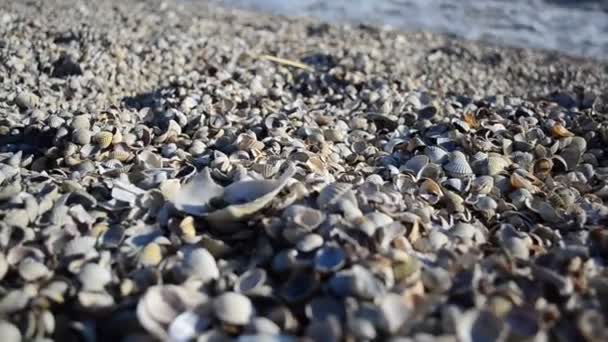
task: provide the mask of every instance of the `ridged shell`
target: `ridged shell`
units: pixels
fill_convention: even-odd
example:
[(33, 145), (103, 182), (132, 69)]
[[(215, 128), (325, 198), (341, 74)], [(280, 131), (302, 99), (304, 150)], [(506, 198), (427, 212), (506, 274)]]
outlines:
[(448, 157), (449, 153), (444, 149), (440, 147), (436, 146), (428, 146), (426, 147), (425, 148), (424, 153), (428, 156), (431, 163), (440, 164)]
[(456, 177), (460, 177), (470, 175), (474, 172), (473, 171), (467, 160), (465, 156), (462, 152), (457, 151), (453, 152), (448, 163), (444, 165), (444, 170), (450, 175)]
[(101, 148), (106, 148), (110, 146), (112, 144), (114, 135), (110, 132), (106, 131), (102, 131), (98, 133), (93, 137), (93, 142)]
[(408, 160), (401, 168), (405, 171), (408, 171), (417, 176), (421, 171), (424, 167), (426, 167), (429, 163), (430, 158), (428, 156), (424, 155), (416, 155)]

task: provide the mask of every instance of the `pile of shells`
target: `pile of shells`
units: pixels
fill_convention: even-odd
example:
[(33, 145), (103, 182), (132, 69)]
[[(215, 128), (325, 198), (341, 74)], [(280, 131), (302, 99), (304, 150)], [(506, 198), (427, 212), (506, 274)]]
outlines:
[[(0, 16), (0, 134), (0, 336), (2, 341), (46, 340), (295, 341), (405, 341), (608, 340), (608, 164), (608, 110), (606, 65), (562, 59), (547, 61), (545, 55), (461, 43), (428, 52), (430, 46), (446, 42), (444, 38), (262, 17), (244, 12), (233, 13), (198, 3), (60, 1), (12, 2)], [(309, 52), (321, 46), (327, 49), (323, 54)]]

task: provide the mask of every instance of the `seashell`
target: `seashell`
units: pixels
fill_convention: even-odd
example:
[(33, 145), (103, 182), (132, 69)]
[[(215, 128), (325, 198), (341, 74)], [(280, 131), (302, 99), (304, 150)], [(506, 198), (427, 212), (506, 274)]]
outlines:
[(288, 303), (294, 303), (301, 302), (309, 298), (316, 292), (320, 285), (320, 279), (318, 273), (302, 270), (298, 270), (293, 272), (283, 286), (281, 287), (280, 292), (281, 297)]
[(4, 254), (5, 253), (0, 252), (0, 281), (2, 280), (8, 271), (9, 267), (9, 265)]
[(49, 269), (41, 262), (31, 257), (27, 257), (20, 262), (18, 271), (22, 279), (29, 282), (35, 281), (47, 277), (50, 273)]
[(76, 115), (78, 116), (74, 116), (70, 124), (70, 127), (74, 130), (82, 129), (83, 130), (88, 130), (91, 128), (90, 117), (89, 115)]
[(536, 213), (544, 220), (547, 222), (555, 224), (563, 221), (563, 218), (561, 217), (553, 206), (546, 202), (537, 198), (528, 198), (525, 203), (527, 208)]
[(234, 288), (236, 292), (241, 293), (248, 296), (255, 295), (265, 295), (270, 294), (273, 288), (266, 286), (267, 276), (266, 271), (260, 268), (256, 268), (247, 271), (240, 276), (236, 282)]
[(553, 137), (559, 139), (568, 137), (572, 137), (575, 135), (574, 134), (566, 129), (563, 125), (559, 124), (555, 124), (555, 125), (551, 127), (550, 131)]
[(219, 296), (213, 300), (213, 308), (215, 316), (220, 320), (225, 323), (233, 325), (242, 326), (247, 325), (253, 317), (253, 306), (250, 300), (246, 297), (244, 295), (232, 292), (226, 292)]
[(582, 156), (582, 152), (575, 147), (571, 147), (569, 146), (562, 150), (559, 155), (565, 163), (567, 167), (566, 171), (567, 170), (575, 170), (580, 161)]
[(489, 155), (486, 161), (488, 175), (496, 175), (502, 171), (511, 164), (509, 162), (507, 159), (500, 156), (494, 155)]
[(326, 246), (316, 251), (314, 259), (314, 268), (318, 271), (324, 273), (328, 273), (335, 272), (342, 268), (346, 261), (346, 255), (344, 251), (340, 247), (336, 246)]
[(454, 317), (455, 325), (455, 331), (459, 341), (465, 342), (486, 341), (497, 341), (501, 340), (501, 336), (505, 336), (506, 329), (503, 322), (492, 313), (488, 311), (479, 311), (475, 309), (468, 310), (470, 311), (459, 314), (458, 317)]
[(356, 199), (352, 190), (352, 185), (347, 183), (333, 183), (324, 187), (317, 198), (317, 204), (320, 209), (329, 209), (335, 211), (342, 211), (347, 219), (352, 219), (363, 215), (358, 207), (357, 199)]
[(112, 274), (107, 268), (100, 265), (96, 263), (88, 263), (82, 267), (78, 275), (78, 279), (82, 285), (83, 290), (88, 291), (104, 291), (106, 286), (112, 281)]
[(371, 212), (358, 219), (353, 222), (357, 228), (363, 232), (368, 236), (372, 237), (378, 228), (387, 226), (394, 221), (391, 217), (381, 212)]
[(108, 147), (112, 144), (114, 135), (110, 132), (106, 131), (102, 131), (96, 134), (95, 134), (92, 140), (93, 143), (97, 145), (101, 148), (104, 149)]
[(416, 281), (419, 280), (420, 276), (421, 269), (419, 260), (414, 256), (408, 255), (404, 260), (400, 260), (396, 262), (392, 265), (392, 268), (395, 280), (400, 283), (411, 284)]
[(238, 136), (234, 144), (237, 149), (243, 151), (258, 150), (262, 150), (264, 147), (264, 143), (257, 140), (256, 136), (252, 134), (243, 133)]
[(353, 296), (371, 300), (382, 297), (386, 292), (386, 288), (380, 279), (376, 278), (371, 272), (362, 266), (358, 265), (354, 265), (349, 269), (343, 270), (335, 274), (329, 281), (329, 287), (334, 294), (340, 297)]
[(485, 195), (489, 194), (492, 190), (494, 186), (494, 178), (490, 176), (481, 176), (474, 179), (471, 184), (471, 193), (479, 195)]
[(168, 340), (176, 342), (184, 342), (193, 340), (196, 337), (202, 334), (210, 325), (210, 321), (193, 311), (185, 311), (177, 316), (170, 324), (167, 330)]
[(215, 258), (204, 248), (195, 248), (197, 249), (186, 250), (184, 257), (184, 268), (188, 276), (195, 278), (205, 283), (206, 283), (219, 278), (220, 274)]
[(440, 185), (434, 181), (430, 179), (426, 179), (421, 182), (418, 191), (420, 196), (431, 204), (436, 204), (443, 196), (443, 192)]
[(190, 182), (180, 188), (173, 201), (176, 209), (194, 216), (203, 216), (212, 210), (212, 208), (209, 203), (213, 198), (221, 197), (224, 193), (224, 189), (213, 181), (208, 168), (205, 168), (191, 179)]
[(309, 232), (315, 230), (325, 219), (325, 215), (321, 211), (308, 207), (301, 205), (292, 205), (286, 209), (283, 213), (283, 218), (288, 222), (295, 224)]
[(318, 234), (311, 233), (305, 235), (296, 242), (296, 248), (298, 251), (306, 253), (311, 252), (319, 248), (323, 245), (324, 241), (323, 237)]
[(5, 320), (0, 320), (0, 336), (2, 336), (2, 340), (5, 342), (21, 342), (22, 340), (22, 336), (21, 332), (16, 326), (9, 322)]
[(91, 132), (87, 129), (77, 129), (73, 131), (72, 136), (72, 142), (79, 145), (86, 145), (90, 143), (91, 141)]
[(109, 158), (112, 159), (117, 160), (121, 162), (125, 162), (131, 158), (132, 154), (126, 144), (115, 144), (112, 150), (109, 154)]
[(535, 161), (533, 168), (533, 171), (536, 176), (541, 177), (545, 177), (550, 174), (553, 167), (553, 163), (552, 159), (546, 158), (542, 158)]
[(540, 191), (538, 187), (534, 184), (542, 183), (535, 177), (529, 174), (525, 170), (519, 169), (513, 172), (510, 177), (510, 185), (515, 189), (520, 189), (524, 188), (534, 193)]
[(276, 323), (267, 318), (263, 317), (256, 317), (251, 320), (250, 324), (246, 327), (245, 332), (248, 333), (256, 333), (266, 335), (280, 335), (281, 330)]
[(173, 285), (156, 285), (148, 288), (144, 295), (140, 299), (137, 306), (136, 312), (139, 323), (150, 333), (161, 340), (168, 340), (167, 328), (175, 319), (181, 313), (191, 310), (207, 301), (207, 297), (203, 293), (184, 287)]
[(321, 321), (327, 319), (332, 316), (342, 320), (346, 315), (344, 304), (340, 301), (331, 296), (317, 296), (313, 298), (308, 302), (305, 308), (305, 314), (308, 319), (312, 321), (316, 320)]
[(159, 244), (153, 242), (148, 244), (143, 248), (139, 257), (139, 262), (145, 267), (158, 265), (162, 259), (162, 250)]
[(82, 255), (86, 255), (95, 249), (94, 248), (96, 241), (95, 237), (87, 236), (80, 236), (82, 237), (77, 237), (69, 241), (64, 247), (63, 252), (64, 256), (68, 257)]
[(449, 161), (444, 165), (444, 169), (448, 175), (455, 177), (462, 177), (472, 175), (473, 171), (471, 167), (466, 159), (465, 155), (461, 152), (455, 151), (450, 154)]
[(416, 155), (408, 160), (400, 169), (404, 171), (410, 172), (414, 175), (418, 176), (425, 166), (426, 167), (429, 163), (430, 158), (425, 155)]

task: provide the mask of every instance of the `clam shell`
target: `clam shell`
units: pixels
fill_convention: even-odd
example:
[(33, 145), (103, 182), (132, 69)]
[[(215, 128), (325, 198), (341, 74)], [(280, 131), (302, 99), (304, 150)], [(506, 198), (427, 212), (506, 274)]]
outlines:
[(87, 129), (76, 129), (72, 134), (72, 142), (79, 145), (86, 145), (90, 143), (92, 137), (91, 132)]
[(95, 249), (94, 248), (97, 240), (93, 237), (87, 236), (83, 236), (81, 237), (77, 237), (68, 242), (65, 246), (63, 250), (64, 256), (68, 257), (73, 256), (82, 255), (86, 255)]
[(41, 262), (31, 257), (27, 257), (20, 262), (18, 270), (21, 277), (23, 280), (30, 282), (45, 278), (50, 274), (50, 270)]
[(267, 279), (267, 275), (265, 270), (260, 268), (256, 268), (247, 271), (241, 275), (235, 284), (234, 288), (236, 292), (241, 293), (245, 295), (261, 295), (268, 294), (272, 289), (266, 286), (265, 286)]
[(185, 270), (190, 277), (194, 277), (200, 280), (204, 283), (206, 283), (215, 279), (219, 278), (220, 274), (215, 258), (205, 248), (195, 248), (197, 249), (186, 250), (184, 258), (184, 266)]
[(16, 326), (9, 322), (1, 319), (0, 324), (0, 336), (2, 337), (2, 341), (7, 342), (21, 342), (22, 340), (22, 336), (21, 332)]
[(249, 298), (245, 297), (244, 295), (232, 292), (226, 292), (219, 296), (213, 300), (213, 308), (215, 316), (221, 321), (232, 325), (243, 326), (248, 324), (253, 317), (253, 306)]
[(440, 185), (436, 182), (430, 179), (424, 179), (420, 185), (418, 190), (421, 197), (427, 201), (432, 204), (436, 204), (443, 196), (443, 192)]
[(110, 283), (112, 279), (112, 274), (107, 268), (95, 263), (88, 263), (82, 267), (78, 275), (78, 279), (82, 285), (82, 288), (86, 291), (103, 291), (106, 285)]
[(444, 169), (448, 175), (455, 177), (461, 177), (471, 175), (474, 173), (466, 158), (462, 152), (456, 151), (451, 154), (448, 162), (444, 165)]
[(194, 216), (203, 216), (209, 213), (212, 209), (209, 203), (211, 199), (223, 196), (224, 190), (219, 184), (218, 186), (211, 177), (209, 168), (205, 168), (191, 179), (190, 182), (182, 186), (175, 196), (173, 202), (176, 209)]
[(2, 280), (8, 271), (9, 267), (9, 265), (4, 254), (5, 253), (0, 252), (0, 281)]
[(104, 149), (108, 147), (112, 144), (114, 135), (110, 132), (106, 131), (102, 131), (96, 134), (95, 134), (92, 140), (93, 143), (97, 145), (101, 148)]
[(207, 301), (207, 297), (202, 293), (187, 288), (174, 285), (156, 285), (147, 289), (145, 293), (140, 299), (137, 306), (136, 312), (139, 323), (150, 333), (161, 340), (168, 340), (167, 329), (168, 325), (181, 313), (190, 310)]
[(316, 229), (325, 219), (324, 213), (320, 211), (313, 208), (308, 207), (301, 205), (292, 205), (286, 209), (283, 213), (283, 218), (288, 222), (295, 224), (299, 227), (303, 228), (307, 231), (312, 231)]
[(401, 168), (405, 171), (410, 172), (414, 175), (419, 175), (419, 174), (423, 169), (425, 167), (429, 164), (430, 159), (428, 156), (424, 155), (416, 155), (408, 160)]
[(484, 195), (489, 194), (492, 190), (494, 186), (494, 178), (490, 176), (481, 176), (474, 179), (471, 184), (471, 193), (480, 195)]
[(316, 251), (314, 259), (314, 266), (317, 271), (324, 273), (336, 272), (338, 270), (343, 267), (346, 261), (346, 255), (342, 248), (335, 246), (326, 246)]
[(304, 270), (299, 270), (293, 272), (280, 290), (280, 294), (283, 299), (289, 303), (297, 303), (309, 298), (316, 292), (320, 285), (320, 281), (319, 274), (317, 273)]
[(154, 266), (158, 265), (161, 261), (163, 256), (162, 255), (162, 250), (159, 244), (153, 242), (148, 244), (143, 248), (139, 257), (139, 260), (142, 265), (148, 267)]
[(196, 337), (202, 334), (210, 325), (210, 321), (193, 311), (185, 311), (177, 316), (168, 327), (167, 332), (169, 340), (173, 342), (185, 342), (193, 340)]
[(563, 138), (570, 137), (574, 136), (574, 134), (565, 128), (563, 125), (559, 124), (555, 124), (555, 125), (551, 127), (550, 131), (553, 137), (557, 138), (558, 139)]

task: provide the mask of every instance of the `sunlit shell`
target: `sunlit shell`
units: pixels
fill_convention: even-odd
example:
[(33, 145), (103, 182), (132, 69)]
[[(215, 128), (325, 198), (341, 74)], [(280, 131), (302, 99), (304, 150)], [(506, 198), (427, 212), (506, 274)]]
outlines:
[(463, 120), (472, 128), (477, 128), (479, 125), (476, 116), (474, 112), (468, 112), (463, 115)]
[(103, 291), (106, 285), (107, 285), (111, 282), (112, 278), (111, 272), (107, 268), (95, 263), (88, 263), (82, 267), (78, 275), (78, 279), (82, 285), (82, 288), (87, 291)]
[(189, 277), (193, 277), (205, 283), (218, 278), (220, 273), (215, 259), (207, 249), (203, 248), (194, 248), (196, 249), (186, 250), (184, 258), (184, 269)]
[(450, 155), (449, 162), (444, 165), (444, 169), (446, 173), (454, 177), (459, 177), (471, 175), (474, 173), (466, 158), (462, 152), (456, 151)]
[(231, 292), (226, 292), (213, 300), (213, 305), (214, 313), (219, 320), (227, 324), (244, 326), (249, 323), (253, 316), (254, 312), (251, 300), (242, 294)]
[(72, 134), (72, 142), (79, 145), (85, 145), (90, 143), (91, 141), (91, 132), (87, 129), (76, 129)]
[(560, 138), (572, 137), (574, 134), (565, 128), (563, 125), (559, 124), (555, 124), (555, 125), (551, 127), (551, 132), (552, 136), (559, 139)]
[(492, 155), (489, 155), (486, 162), (487, 162), (488, 175), (495, 175), (504, 170), (510, 164), (508, 160), (505, 158), (496, 155), (490, 154)]
[(101, 148), (106, 148), (110, 146), (112, 144), (113, 140), (113, 134), (110, 132), (106, 131), (102, 131), (98, 133), (93, 137), (92, 141)]
[(142, 250), (139, 258), (140, 262), (143, 266), (155, 266), (159, 264), (162, 259), (162, 250), (159, 244), (155, 243), (149, 243)]
[(289, 207), (284, 211), (283, 216), (288, 222), (291, 222), (309, 231), (316, 229), (325, 219), (325, 215), (321, 211), (308, 207), (301, 205), (294, 205)]
[(41, 262), (30, 257), (29, 257), (22, 260), (19, 265), (19, 275), (26, 281), (34, 281), (43, 278), (47, 277), (49, 274), (49, 269)]
[(125, 144), (117, 144), (109, 154), (109, 158), (117, 160), (122, 162), (126, 161), (130, 159), (132, 155), (132, 153), (129, 149)]
[(437, 164), (440, 164), (448, 157), (449, 153), (444, 149), (440, 147), (436, 146), (426, 146), (424, 152), (429, 158), (430, 162)]
[(421, 197), (433, 204), (437, 203), (443, 196), (443, 192), (440, 185), (436, 182), (431, 179), (424, 179), (420, 185), (418, 190)]

